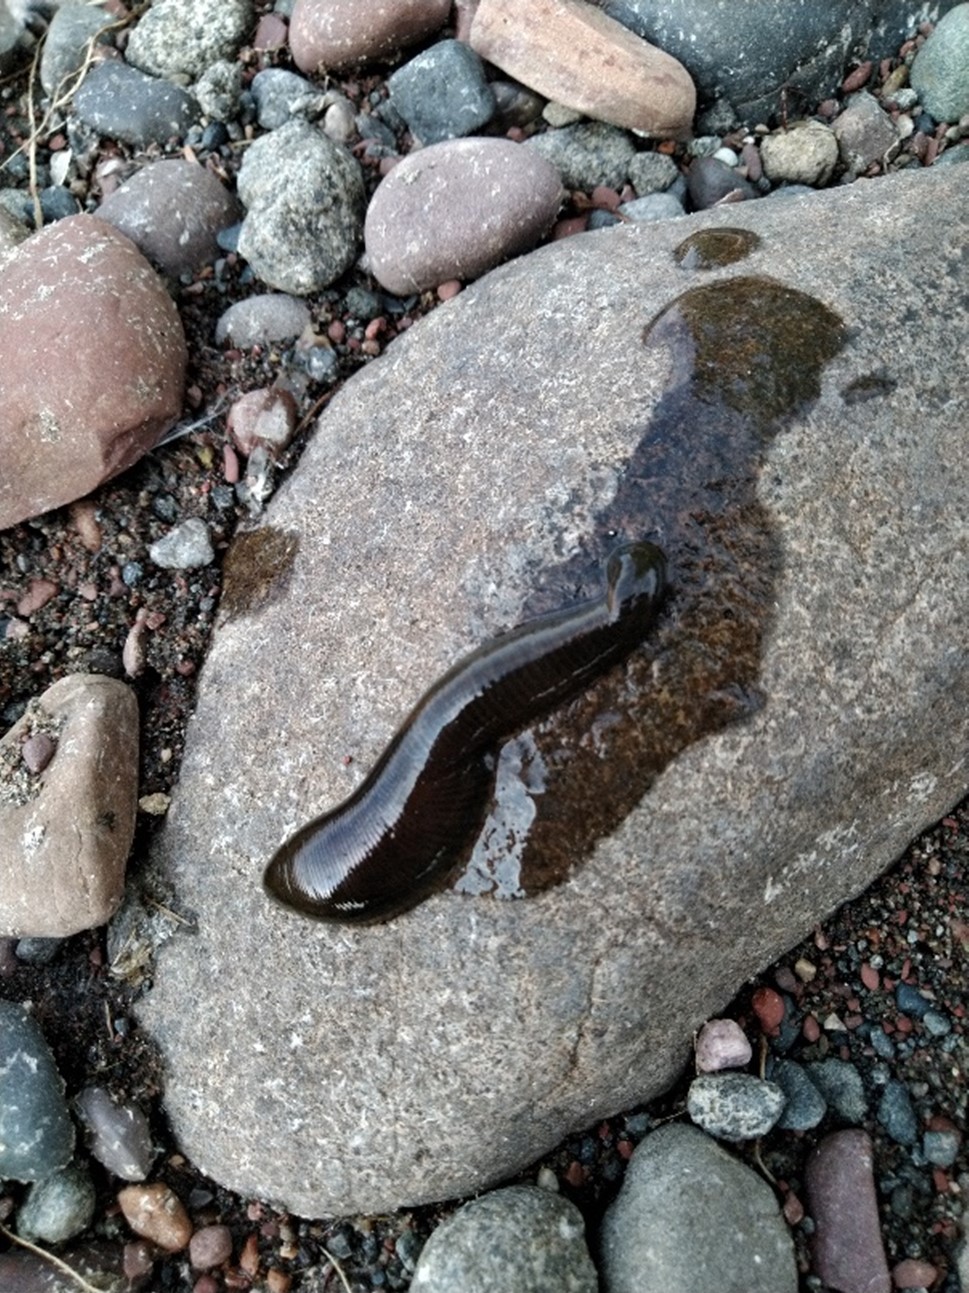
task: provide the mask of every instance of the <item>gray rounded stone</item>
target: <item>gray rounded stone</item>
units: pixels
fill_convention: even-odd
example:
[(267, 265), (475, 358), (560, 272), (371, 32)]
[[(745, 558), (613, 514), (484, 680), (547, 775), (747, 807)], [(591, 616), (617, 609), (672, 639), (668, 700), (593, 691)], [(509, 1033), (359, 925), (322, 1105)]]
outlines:
[(877, 1116), (879, 1122), (893, 1140), (902, 1145), (911, 1146), (917, 1142), (919, 1133), (919, 1122), (907, 1086), (901, 1081), (891, 1078), (886, 1084), (878, 1105)]
[(873, 163), (882, 164), (896, 152), (899, 141), (898, 129), (889, 115), (874, 96), (865, 89), (850, 96), (846, 106), (833, 123), (832, 127), (844, 164), (853, 172), (863, 172)]
[(0, 1001), (0, 1179), (28, 1182), (40, 1181), (66, 1166), (72, 1156), (74, 1145), (74, 1130), (64, 1097), (64, 1083), (58, 1072), (52, 1055), (38, 1023), (19, 1003)]
[(220, 345), (228, 341), (237, 346), (247, 348), (260, 343), (280, 341), (299, 336), (311, 321), (311, 314), (305, 303), (297, 298), (283, 293), (266, 293), (249, 297), (230, 306), (217, 320), (215, 338)]
[(81, 1164), (73, 1163), (32, 1185), (24, 1202), (17, 1214), (17, 1232), (26, 1238), (52, 1244), (62, 1243), (84, 1231), (93, 1219), (96, 1201), (96, 1192), (89, 1173)]
[(456, 40), (444, 40), (423, 51), (391, 75), (388, 81), (391, 104), (406, 122), (415, 136), (425, 145), (472, 134), (488, 123), (496, 109), (495, 97), (486, 80), (482, 60), (469, 46)]
[(258, 123), (266, 130), (276, 130), (295, 116), (314, 117), (322, 112), (323, 93), (307, 79), (286, 69), (269, 67), (258, 72), (249, 86), (256, 105)]
[(665, 192), (648, 194), (621, 205), (619, 211), (629, 219), (635, 222), (651, 222), (676, 218), (685, 214), (683, 205), (674, 195)]
[(692, 1120), (711, 1135), (733, 1141), (758, 1139), (778, 1123), (786, 1102), (785, 1094), (780, 1085), (743, 1073), (700, 1074), (690, 1085), (687, 1100), (687, 1110)]
[(89, 41), (116, 20), (102, 8), (78, 4), (66, 4), (57, 8), (53, 14), (47, 29), (41, 56), (40, 77), (44, 90), (52, 97), (64, 92), (65, 82), (82, 67)]
[(969, 111), (969, 3), (960, 3), (943, 15), (925, 43), (917, 53), (910, 70), (910, 84), (918, 92), (924, 109), (939, 121), (957, 121)]
[(626, 168), (629, 180), (640, 197), (665, 191), (678, 179), (680, 172), (674, 160), (668, 155), (654, 151), (639, 152), (629, 159)]
[(806, 1069), (809, 1077), (822, 1094), (826, 1102), (843, 1122), (850, 1124), (859, 1124), (866, 1118), (868, 1111), (867, 1100), (863, 1081), (857, 1069), (851, 1063), (835, 1058), (806, 1065)]
[(181, 139), (198, 117), (198, 104), (189, 93), (168, 81), (147, 75), (134, 67), (117, 60), (107, 60), (91, 68), (74, 97), (73, 108), (78, 117), (98, 133), (137, 146), (153, 143), (164, 144), (173, 138)]
[(600, 185), (620, 189), (628, 176), (637, 154), (631, 136), (621, 128), (600, 122), (581, 122), (537, 135), (527, 141), (525, 148), (538, 154), (557, 169), (565, 188), (589, 191)]
[(125, 57), (134, 66), (152, 75), (186, 81), (197, 79), (213, 62), (233, 58), (249, 32), (253, 22), (252, 0), (155, 0), (131, 31)]
[(768, 1183), (702, 1133), (680, 1124), (669, 1124), (645, 1137), (630, 1160), (620, 1193), (605, 1215), (601, 1233), (601, 1272), (607, 1293), (797, 1293), (798, 1276), (791, 1238)]
[(779, 1060), (772, 1065), (769, 1071), (769, 1077), (783, 1092), (786, 1100), (785, 1107), (776, 1125), (783, 1130), (803, 1131), (817, 1126), (825, 1115), (826, 1101), (801, 1064), (789, 1060)]
[(272, 287), (300, 296), (322, 289), (340, 277), (354, 261), (360, 241), (365, 196), (359, 166), (346, 149), (327, 138), (319, 129), (300, 119), (295, 119), (257, 140), (247, 152), (238, 176), (238, 193), (247, 210), (239, 235), (238, 248), (259, 278)]
[(597, 1276), (585, 1243), (583, 1219), (576, 1206), (558, 1195), (535, 1186), (521, 1185), (495, 1191), (473, 1201), (438, 1226), (421, 1252), (411, 1284), (411, 1293), (496, 1293), (545, 1293), (553, 1288), (558, 1293), (597, 1293)]

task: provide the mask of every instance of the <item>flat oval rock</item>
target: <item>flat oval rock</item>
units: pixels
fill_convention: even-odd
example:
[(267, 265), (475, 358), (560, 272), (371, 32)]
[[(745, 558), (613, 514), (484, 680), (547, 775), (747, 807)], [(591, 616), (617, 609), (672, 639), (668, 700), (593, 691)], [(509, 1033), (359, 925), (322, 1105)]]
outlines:
[(563, 195), (557, 170), (532, 150), (502, 139), (468, 138), (437, 143), (405, 157), (382, 181), (369, 204), (364, 229), (366, 249), (372, 272), (387, 290), (404, 295), (454, 279), (472, 280), (502, 261), (533, 246), (554, 221)]
[(22, 741), (37, 730), (57, 734), (56, 754), (40, 773), (32, 774), (21, 759), (0, 758), (0, 936), (62, 937), (106, 923), (123, 896), (125, 867), (134, 832), (138, 770), (138, 710), (133, 691), (119, 681), (99, 675), (74, 674), (58, 680), (41, 695), (0, 741), (0, 754), (19, 750)]
[(4, 377), (0, 412), (0, 529), (78, 498), (130, 466), (155, 445), (181, 410), (187, 352), (179, 315), (159, 276), (130, 240), (102, 220), (84, 214), (60, 220), (27, 240), (0, 270), (0, 369)]
[[(662, 1092), (687, 1062), (693, 1031), (817, 920), (864, 887), (966, 793), (969, 731), (969, 447), (962, 422), (969, 327), (961, 267), (966, 185), (957, 168), (932, 168), (780, 202), (748, 202), (646, 226), (630, 224), (552, 244), (500, 267), (418, 322), (339, 390), (259, 528), (235, 540), (172, 808), (154, 842), (149, 874), (196, 924), (165, 943), (137, 1011), (165, 1056), (167, 1114), (180, 1145), (209, 1175), (244, 1194), (268, 1196), (304, 1217), (375, 1211), (476, 1192), (533, 1162), (567, 1135)], [(618, 536), (656, 540), (670, 555), (671, 600), (659, 624), (626, 666), (502, 749), (495, 781), (503, 807), (521, 808), (536, 862), (559, 859), (558, 884), (516, 901), (444, 891), (383, 927), (320, 925), (269, 903), (261, 885), (265, 867), (287, 835), (355, 790), (419, 696), (469, 648), (540, 611), (569, 605), (601, 586), (600, 559)], [(738, 262), (688, 269), (675, 251), (702, 229), (749, 230), (749, 253)], [(933, 248), (931, 275), (912, 246)]]
[(350, 67), (358, 63), (386, 56), (435, 32), (446, 22), (451, 7), (450, 0), (395, 0), (390, 4), (361, 4), (359, 0), (295, 0), (290, 25), (290, 46), (294, 62), (303, 72), (310, 74)]

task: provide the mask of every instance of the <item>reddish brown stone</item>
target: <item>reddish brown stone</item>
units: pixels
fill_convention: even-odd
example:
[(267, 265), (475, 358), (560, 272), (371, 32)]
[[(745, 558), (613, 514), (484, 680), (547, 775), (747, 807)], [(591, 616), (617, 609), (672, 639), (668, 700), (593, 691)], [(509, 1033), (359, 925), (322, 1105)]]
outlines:
[(579, 0), (481, 0), (471, 27), (470, 43), (480, 56), (546, 97), (597, 119), (657, 137), (686, 138), (690, 133), (696, 100), (694, 84), (687, 70), (674, 57), (644, 41), (592, 5)]
[(451, 0), (395, 0), (391, 3), (363, 4), (358, 0), (296, 0), (290, 24), (290, 47), (294, 61), (303, 72), (311, 74), (324, 70), (336, 70), (388, 55), (437, 31), (447, 21)]
[(153, 447), (180, 413), (187, 350), (178, 313), (160, 278), (130, 240), (99, 219), (80, 214), (57, 222), (29, 239), (0, 270), (0, 371), (3, 375), (3, 400), (0, 404), (0, 529), (76, 499), (125, 469)]
[(563, 194), (558, 172), (536, 152), (503, 139), (464, 138), (437, 143), (408, 156), (381, 182), (370, 204), (365, 220), (365, 242), (372, 272), (387, 290), (404, 295), (456, 279), (470, 281), (507, 258), (531, 248), (553, 223)]
[(122, 1213), (134, 1233), (153, 1242), (168, 1252), (180, 1251), (188, 1245), (192, 1235), (192, 1224), (182, 1203), (166, 1183), (157, 1182), (149, 1185), (133, 1184), (122, 1189), (117, 1197)]

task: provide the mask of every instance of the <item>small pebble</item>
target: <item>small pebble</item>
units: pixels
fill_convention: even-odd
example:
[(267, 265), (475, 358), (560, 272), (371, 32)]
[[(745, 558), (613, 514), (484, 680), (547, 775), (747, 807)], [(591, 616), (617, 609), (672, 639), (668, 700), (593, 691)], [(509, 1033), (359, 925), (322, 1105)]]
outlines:
[(780, 1118), (786, 1102), (785, 1094), (777, 1084), (743, 1073), (721, 1073), (699, 1076), (691, 1083), (687, 1098), (687, 1109), (691, 1119), (711, 1135), (733, 1141), (755, 1139), (767, 1133)]
[(189, 1245), (189, 1256), (191, 1264), (196, 1270), (204, 1271), (220, 1265), (227, 1261), (232, 1253), (232, 1235), (227, 1225), (208, 1225), (200, 1228), (193, 1233)]
[(148, 552), (151, 559), (157, 566), (167, 569), (194, 569), (210, 565), (215, 555), (207, 524), (200, 518), (189, 518), (160, 539), (148, 546)]
[(938, 1269), (930, 1263), (922, 1260), (909, 1258), (898, 1263), (892, 1270), (892, 1279), (896, 1288), (902, 1290), (915, 1290), (928, 1289), (934, 1285), (938, 1276)]
[(859, 1124), (867, 1117), (867, 1101), (863, 1079), (857, 1069), (851, 1064), (836, 1058), (832, 1058), (806, 1066), (809, 1077), (821, 1092), (827, 1103), (844, 1123)]
[(733, 1019), (714, 1019), (704, 1024), (698, 1033), (695, 1049), (695, 1062), (699, 1072), (713, 1072), (725, 1069), (743, 1068), (752, 1058), (752, 1048), (744, 1032)]
[(918, 1138), (918, 1121), (907, 1086), (898, 1080), (892, 1079), (887, 1082), (878, 1105), (877, 1115), (879, 1123), (884, 1127), (889, 1136), (899, 1144), (911, 1146), (915, 1144)]
[(25, 1238), (51, 1244), (60, 1244), (79, 1234), (88, 1227), (94, 1215), (96, 1200), (96, 1192), (88, 1171), (79, 1164), (73, 1163), (31, 1186), (25, 1201), (17, 1212), (17, 1230)]
[(766, 986), (757, 989), (753, 995), (751, 1004), (763, 1032), (768, 1036), (776, 1035), (784, 1018), (785, 1010), (784, 1001), (780, 994)]
[(147, 1120), (141, 1109), (132, 1102), (117, 1103), (113, 1100), (105, 1087), (89, 1086), (77, 1096), (76, 1109), (87, 1130), (88, 1146), (92, 1156), (116, 1176), (129, 1181), (142, 1181), (146, 1177), (155, 1153)]
[(45, 732), (39, 732), (31, 735), (23, 743), (21, 747), (21, 754), (25, 765), (31, 773), (37, 774), (43, 771), (51, 761), (57, 749), (57, 742), (51, 735)]
[(801, 1131), (811, 1129), (820, 1123), (826, 1112), (826, 1101), (801, 1064), (788, 1060), (775, 1061), (769, 1071), (769, 1078), (780, 1087), (787, 1100), (777, 1126), (784, 1130)]
[(192, 1234), (192, 1224), (182, 1203), (170, 1188), (161, 1181), (148, 1185), (131, 1185), (124, 1188), (117, 1195), (118, 1203), (127, 1222), (134, 1233), (155, 1243), (167, 1252), (182, 1251), (188, 1244)]

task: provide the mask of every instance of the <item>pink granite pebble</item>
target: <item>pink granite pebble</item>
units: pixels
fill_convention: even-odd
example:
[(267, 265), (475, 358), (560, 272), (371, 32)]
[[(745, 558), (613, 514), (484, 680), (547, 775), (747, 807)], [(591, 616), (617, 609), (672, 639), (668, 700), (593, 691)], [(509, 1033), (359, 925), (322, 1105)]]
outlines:
[(824, 1138), (809, 1159), (806, 1171), (809, 1209), (816, 1226), (814, 1246), (814, 1270), (824, 1284), (841, 1293), (891, 1293), (891, 1283), (880, 1229), (873, 1173), (872, 1143), (867, 1133), (856, 1128), (832, 1133)]
[(388, 291), (404, 295), (456, 279), (468, 282), (507, 258), (531, 248), (554, 222), (562, 197), (561, 181), (555, 168), (535, 152), (505, 139), (471, 137), (441, 142), (408, 155), (382, 180), (371, 201), (365, 220), (365, 243), (372, 273)]
[(697, 1037), (695, 1055), (697, 1069), (701, 1072), (713, 1072), (725, 1069), (744, 1067), (752, 1058), (752, 1048), (744, 1032), (733, 1019), (714, 1019), (704, 1024)]

